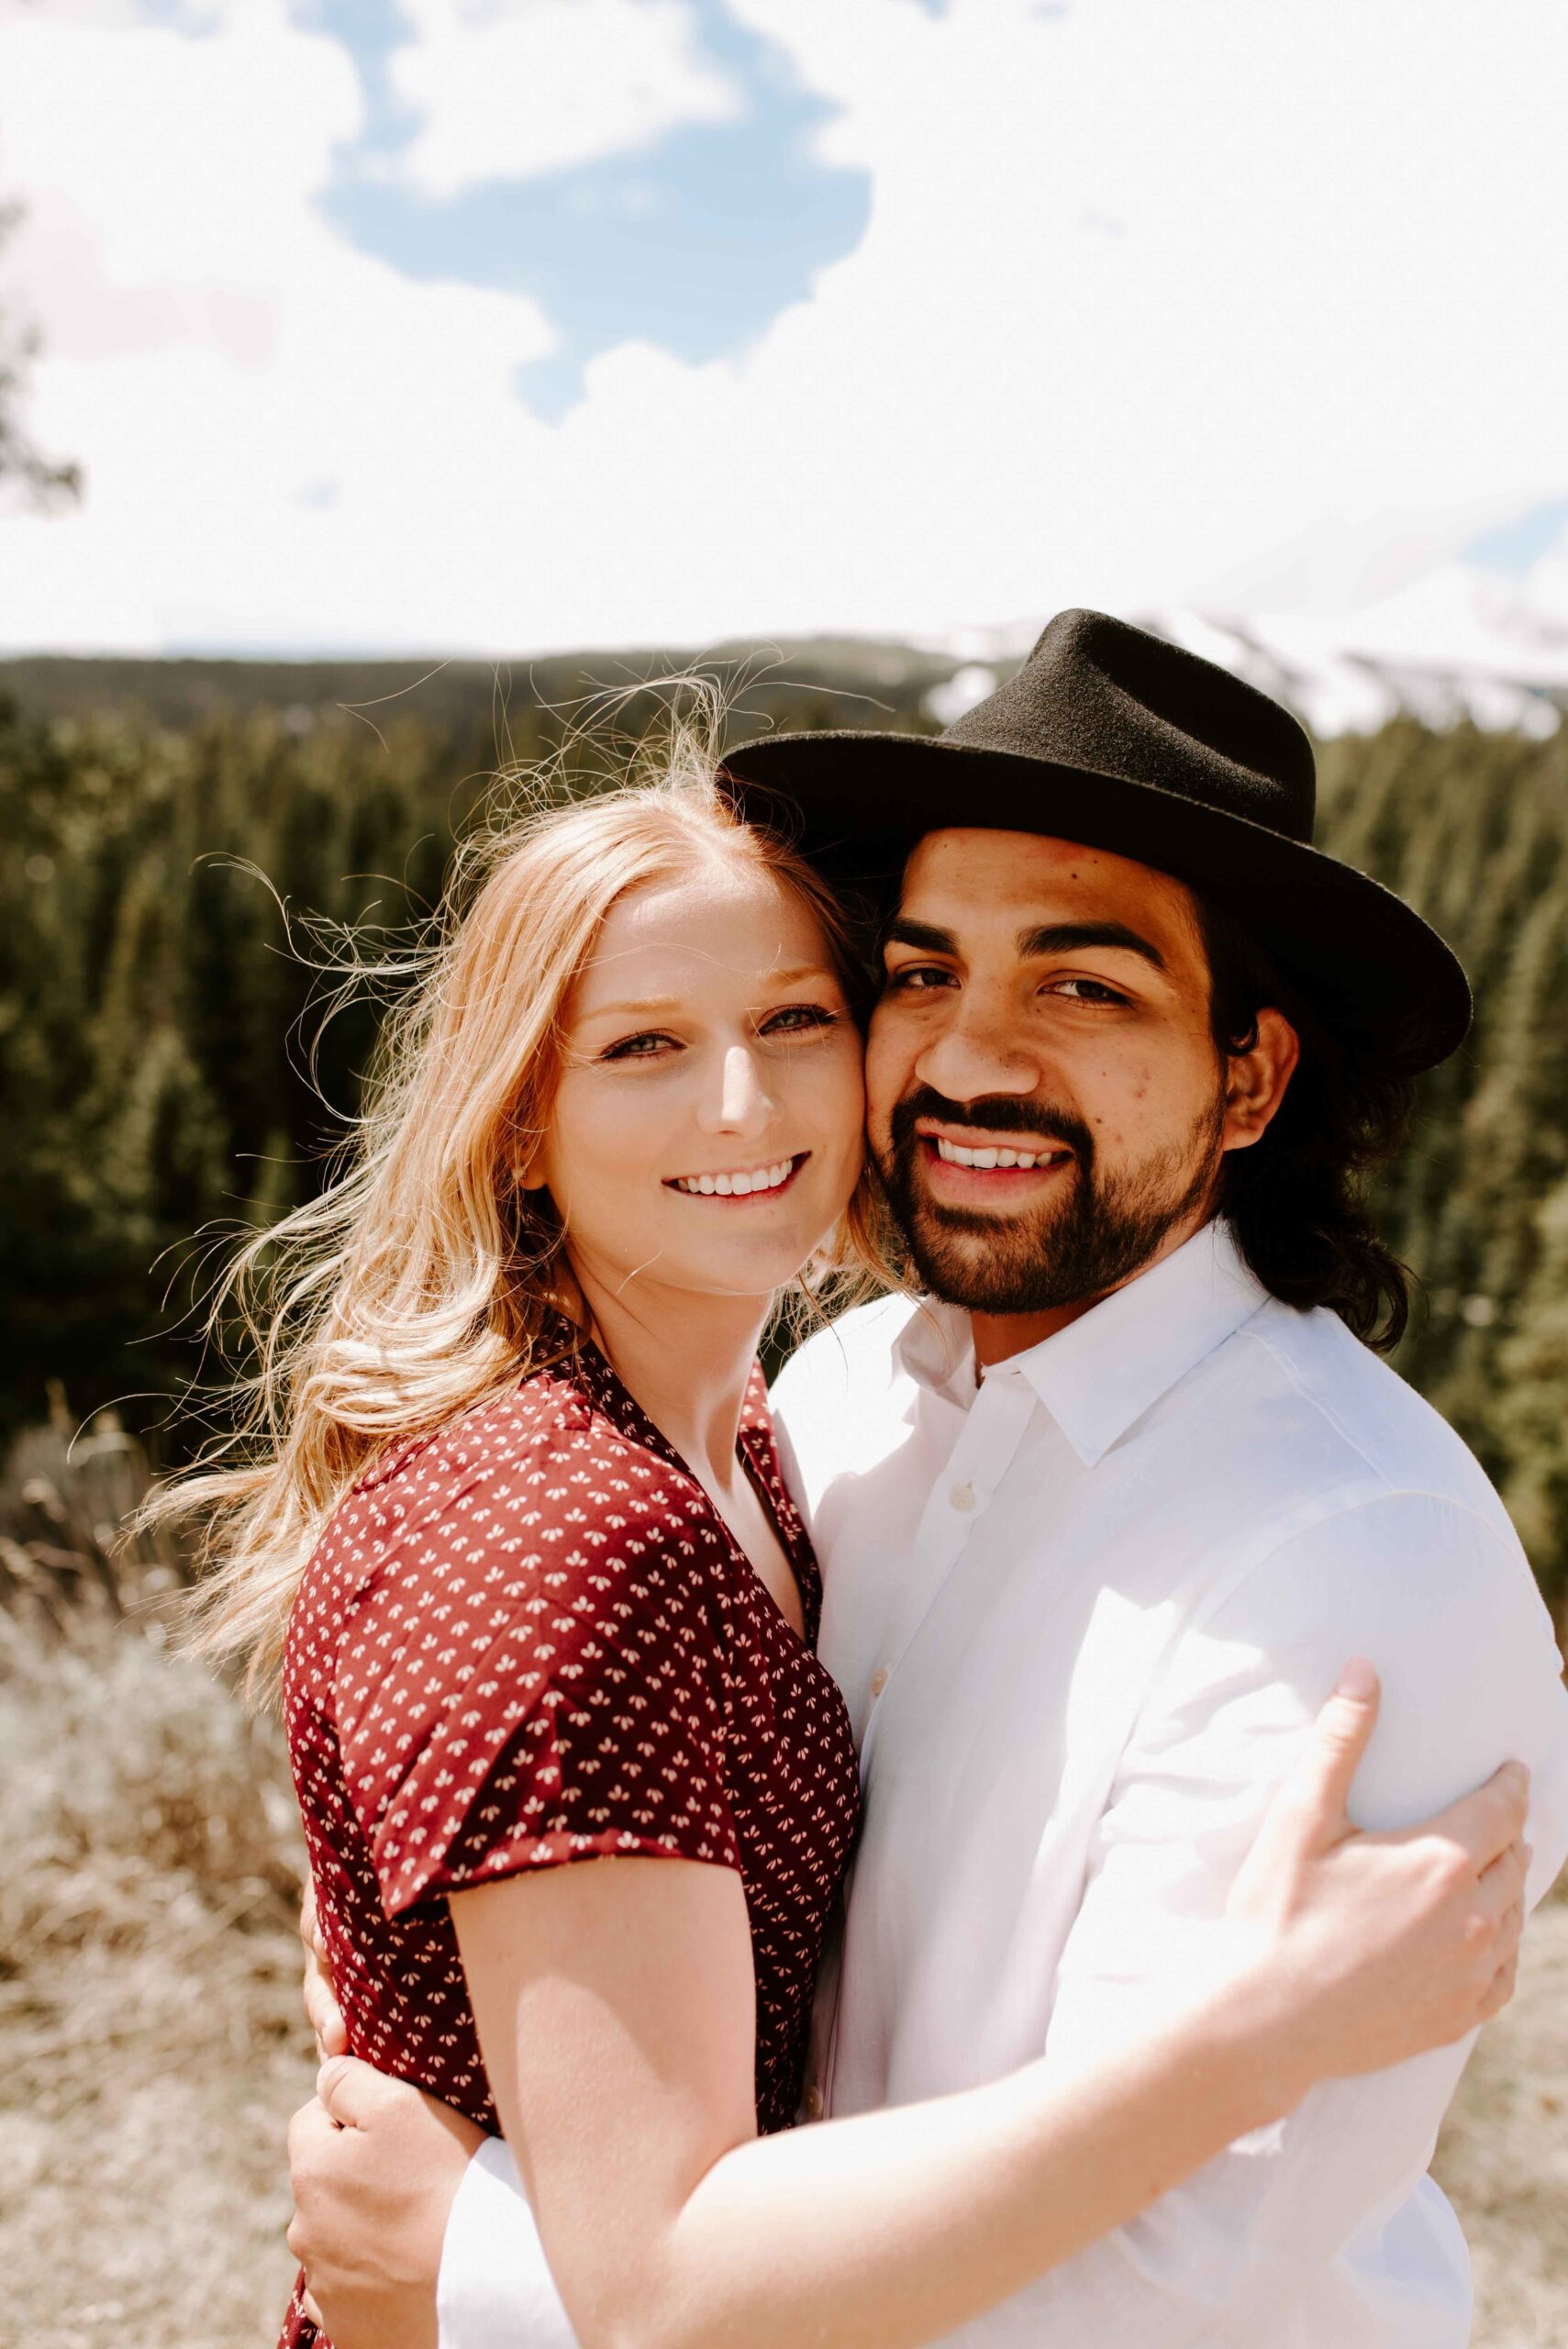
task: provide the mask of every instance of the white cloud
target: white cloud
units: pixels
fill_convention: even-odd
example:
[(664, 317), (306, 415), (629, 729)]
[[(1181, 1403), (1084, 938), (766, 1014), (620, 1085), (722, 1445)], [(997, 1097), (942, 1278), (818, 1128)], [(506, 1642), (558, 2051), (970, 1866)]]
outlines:
[[(1477, 530), (1563, 491), (1568, 331), (1556, 291), (1568, 170), (1558, 98), (1568, 60), (1568, 11), (1546, 0), (1322, 0), (1309, 11), (1235, 0), (1090, 0), (1055, 16), (1019, 0), (953, 0), (942, 17), (899, 0), (730, 0), (839, 110), (819, 134), (824, 152), (873, 174), (867, 235), (740, 356), (695, 367), (640, 341), (593, 360), (582, 405), (548, 428), (515, 397), (517, 366), (551, 346), (550, 322), (517, 295), (406, 280), (331, 233), (314, 202), (362, 105), (346, 52), (269, 0), (226, 0), (205, 39), (135, 25), (126, 5), (16, 9), (0, 1), (0, 178), (35, 204), (16, 263), (50, 340), (33, 419), (40, 440), (86, 462), (90, 495), (79, 516), (5, 524), (0, 642), (531, 649), (839, 629), (934, 632), (1094, 601), (1132, 613), (1192, 606), (1342, 630), (1401, 597), (1402, 626), (1453, 634), (1464, 599), (1420, 593)], [(592, 153), (647, 136), (661, 111), (731, 103), (691, 48), (684, 12), (623, 0), (547, 0), (461, 22), (454, 0), (415, 0), (421, 35), (397, 69), (429, 108), (420, 170), (432, 188), (490, 172), (498, 140), (550, 114)], [(501, 48), (546, 24), (559, 106)], [(611, 14), (648, 47), (606, 57)], [(1518, 593), (1548, 596), (1561, 551)]]
[(404, 0), (402, 14), (416, 38), (394, 52), (389, 70), (395, 90), (420, 116), (420, 126), (398, 169), (432, 196), (449, 196), (486, 180), (533, 176), (649, 145), (665, 131), (688, 124), (732, 119), (741, 109), (740, 93), (700, 54), (690, 10), (679, 0), (531, 0), (520, 7), (505, 0)]

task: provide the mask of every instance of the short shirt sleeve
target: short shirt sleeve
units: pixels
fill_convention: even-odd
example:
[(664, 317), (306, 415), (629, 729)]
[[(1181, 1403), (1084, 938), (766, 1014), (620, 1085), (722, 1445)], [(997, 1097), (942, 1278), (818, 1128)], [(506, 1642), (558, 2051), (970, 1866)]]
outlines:
[(454, 1475), (439, 1463), (381, 1498), (386, 1555), (344, 1624), (333, 1698), (344, 1779), (369, 1844), (386, 1915), (506, 1874), (607, 1854), (656, 1854), (740, 1866), (724, 1772), (726, 1703), (722, 1633), (704, 1541), (684, 1520), (680, 1480), (631, 1446), (619, 1460), (579, 1432), (519, 1459), (465, 1456)]

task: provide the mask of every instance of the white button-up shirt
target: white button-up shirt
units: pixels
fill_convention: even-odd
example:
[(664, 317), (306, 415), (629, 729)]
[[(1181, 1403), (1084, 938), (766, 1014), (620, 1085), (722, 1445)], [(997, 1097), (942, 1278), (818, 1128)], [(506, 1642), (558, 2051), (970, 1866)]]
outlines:
[[(774, 1406), (825, 1571), (821, 1653), (846, 1693), (861, 1744), (866, 1804), (841, 1949), (819, 1990), (808, 2108), (843, 2115), (982, 2084), (1044, 2053), (1064, 2071), (1090, 2065), (1179, 1995), (1205, 1956), (1269, 1795), (1349, 1653), (1367, 1653), (1384, 1674), (1384, 1715), (1355, 1790), (1364, 1824), (1403, 1826), (1466, 1791), (1511, 1753), (1531, 1765), (1537, 1897), (1568, 1852), (1568, 1708), (1549, 1620), (1505, 1511), (1473, 1460), (1430, 1409), (1326, 1312), (1300, 1313), (1267, 1297), (1217, 1224), (1054, 1337), (976, 1377), (966, 1316), (896, 1299), (864, 1308), (812, 1340), (784, 1371)], [(1457, 2222), (1425, 2169), (1467, 2046), (1315, 2091), (1289, 2121), (1245, 2140), (1133, 2221), (949, 2339), (954, 2349), (1463, 2349), (1471, 2321), (1468, 2262)], [(441, 2277), (442, 2349), (542, 2349), (571, 2335), (517, 2322), (524, 2293), (541, 2293), (538, 2243), (501, 2150), (477, 2158), (455, 2211)]]

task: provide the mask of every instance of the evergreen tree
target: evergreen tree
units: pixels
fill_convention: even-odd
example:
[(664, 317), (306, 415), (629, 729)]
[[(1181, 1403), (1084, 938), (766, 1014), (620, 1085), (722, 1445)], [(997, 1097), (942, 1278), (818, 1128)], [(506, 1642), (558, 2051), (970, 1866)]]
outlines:
[[(357, 1105), (376, 1029), (374, 1005), (332, 1021), (309, 1061), (323, 984), (300, 957), (311, 913), (394, 934), (438, 902), (449, 858), (496, 762), (490, 679), (465, 702), (449, 675), (437, 720), (379, 704), (366, 681), (326, 671), (327, 691), (375, 702), (376, 729), (333, 706), (300, 707), (298, 673), (282, 671), (272, 702), (242, 667), (223, 707), (177, 725), (105, 710), (30, 720), (0, 707), (0, 1290), (8, 1342), (0, 1364), (0, 1431), (44, 1417), (47, 1380), (61, 1378), (78, 1414), (120, 1397), (133, 1424), (155, 1428), (197, 1361), (180, 1327), (192, 1301), (198, 1231), (265, 1222), (308, 1192)], [(1323, 746), (1320, 840), (1412, 899), (1450, 936), (1473, 975), (1478, 1016), (1470, 1045), (1424, 1081), (1415, 1141), (1381, 1186), (1384, 1227), (1425, 1285), (1426, 1300), (1396, 1364), (1454, 1423), (1506, 1492), (1549, 1592), (1568, 1593), (1568, 734), (1544, 743), (1461, 726), (1437, 732), (1406, 719)], [(736, 727), (866, 724), (865, 677), (837, 653), (815, 684), (755, 685)], [(581, 718), (582, 667), (560, 663), (535, 694), (514, 687), (506, 723), (518, 756), (536, 757)], [(874, 683), (891, 722), (921, 728), (928, 675), (907, 655), (904, 670)], [(596, 789), (614, 763), (601, 739), (575, 742), (563, 788)], [(620, 708), (623, 735), (649, 723), (656, 703), (645, 693)], [(148, 701), (195, 691), (159, 669)]]

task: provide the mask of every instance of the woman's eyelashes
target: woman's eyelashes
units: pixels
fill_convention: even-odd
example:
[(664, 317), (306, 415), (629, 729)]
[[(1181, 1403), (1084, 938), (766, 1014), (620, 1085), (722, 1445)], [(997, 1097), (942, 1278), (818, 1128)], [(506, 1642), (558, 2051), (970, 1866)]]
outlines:
[(841, 1014), (828, 1005), (813, 1003), (785, 1006), (770, 1015), (760, 1024), (762, 1033), (799, 1033), (833, 1027), (839, 1023)]
[(604, 1049), (598, 1056), (602, 1062), (610, 1062), (653, 1057), (662, 1047), (675, 1046), (678, 1040), (663, 1032), (645, 1031), (618, 1040)]
[[(830, 1029), (838, 1025), (844, 1015), (828, 1004), (810, 1003), (784, 1006), (763, 1016), (755, 1023), (759, 1036), (799, 1036)], [(668, 1031), (640, 1031), (616, 1041), (599, 1052), (599, 1061), (607, 1063), (652, 1060), (665, 1057), (668, 1052), (684, 1051), (687, 1041)]]

